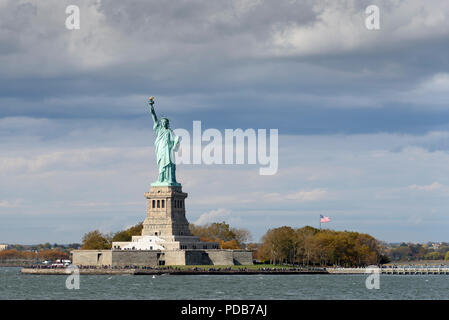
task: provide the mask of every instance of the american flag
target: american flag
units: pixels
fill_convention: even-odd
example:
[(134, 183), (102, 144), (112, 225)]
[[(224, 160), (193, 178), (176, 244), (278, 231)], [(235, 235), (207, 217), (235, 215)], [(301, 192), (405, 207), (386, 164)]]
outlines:
[(329, 222), (331, 221), (329, 217), (321, 215), (320, 216), (320, 223), (324, 223)]

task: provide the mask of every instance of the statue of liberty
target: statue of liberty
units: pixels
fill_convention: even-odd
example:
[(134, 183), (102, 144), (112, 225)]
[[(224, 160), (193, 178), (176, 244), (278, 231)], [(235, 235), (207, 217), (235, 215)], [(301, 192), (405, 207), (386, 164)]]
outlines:
[(175, 176), (176, 167), (173, 152), (178, 150), (180, 141), (179, 137), (175, 135), (169, 126), (169, 120), (164, 117), (158, 120), (153, 106), (154, 102), (154, 96), (149, 98), (150, 109), (154, 124), (153, 128), (156, 134), (155, 149), (159, 174), (157, 181), (151, 184), (151, 186), (182, 186), (176, 180), (176, 174)]

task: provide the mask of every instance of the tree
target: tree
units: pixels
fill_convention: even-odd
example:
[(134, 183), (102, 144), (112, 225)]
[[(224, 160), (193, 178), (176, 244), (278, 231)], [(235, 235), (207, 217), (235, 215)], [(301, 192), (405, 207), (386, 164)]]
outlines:
[(435, 251), (427, 253), (424, 257), (426, 260), (438, 260), (442, 258), (442, 257), (441, 253)]
[(389, 254), (392, 259), (397, 261), (402, 260), (404, 260), (411, 255), (411, 251), (409, 247), (406, 244), (405, 246), (401, 244), (399, 247), (391, 249), (390, 254)]
[(234, 239), (234, 240), (225, 241), (221, 240), (219, 240), (220, 248), (225, 249), (240, 249), (238, 242)]
[(440, 252), (444, 257), (445, 253), (449, 251), (449, 247), (446, 243), (442, 243), (439, 247), (437, 251)]
[(385, 259), (382, 255), (383, 248), (379, 241), (367, 234), (345, 231), (321, 230), (308, 226), (298, 229), (294, 229), (287, 226), (268, 230), (266, 234), (262, 237), (263, 242), (258, 250), (257, 257), (263, 261), (269, 261), (272, 263), (300, 263), (304, 265), (320, 265), (365, 266), (371, 264), (376, 264)]
[(444, 260), (449, 260), (449, 251), (447, 251), (444, 257)]
[(268, 260), (272, 263), (283, 262), (292, 263), (295, 259), (296, 253), (295, 240), (295, 231), (290, 227), (284, 226), (282, 227), (268, 230), (266, 234), (262, 238), (263, 243), (259, 250), (260, 254), (259, 255), (263, 260), (268, 261)]
[(115, 242), (127, 242), (132, 240), (132, 236), (130, 234), (127, 230), (123, 230), (123, 231), (118, 232), (113, 236), (112, 241)]
[(48, 243), (45, 243), (41, 246), (45, 249), (51, 249), (51, 247), (52, 247), (50, 243), (46, 242)]
[(230, 229), (233, 231), (235, 235), (235, 239), (239, 245), (240, 247), (244, 246), (247, 242), (252, 240), (252, 237), (250, 231), (246, 229), (241, 228), (241, 229), (234, 228)]
[(225, 245), (227, 249), (231, 246), (236, 249), (240, 248), (244, 248), (247, 241), (251, 239), (251, 236), (249, 231), (245, 229), (240, 229), (229, 227), (231, 226), (224, 221), (220, 223), (205, 224), (207, 225), (202, 226), (190, 224), (190, 232), (195, 236), (199, 236), (201, 241), (218, 242), (220, 243), (220, 247), (224, 249), (223, 245)]
[(54, 261), (58, 259), (69, 259), (69, 254), (65, 252), (56, 249), (52, 249), (50, 250), (45, 250), (38, 252), (38, 255), (39, 259), (43, 260), (47, 260)]
[(140, 236), (142, 232), (143, 226), (143, 222), (140, 223), (125, 230), (120, 231), (114, 234), (112, 237), (111, 241), (114, 242), (125, 242), (130, 241), (132, 240), (132, 236)]
[(317, 244), (315, 240), (315, 235), (320, 231), (317, 229), (309, 226), (305, 226), (305, 227), (295, 230), (297, 247), (296, 245), (297, 257), (297, 261), (302, 263), (303, 265), (307, 265), (312, 262), (316, 260)]
[(111, 243), (99, 230), (95, 230), (93, 231), (88, 233), (83, 236), (82, 243), (82, 247), (80, 247), (84, 250), (94, 250), (111, 249)]
[(253, 260), (261, 260), (259, 256), (259, 249), (261, 245), (260, 243), (250, 243), (246, 245), (246, 249), (252, 251), (252, 254)]

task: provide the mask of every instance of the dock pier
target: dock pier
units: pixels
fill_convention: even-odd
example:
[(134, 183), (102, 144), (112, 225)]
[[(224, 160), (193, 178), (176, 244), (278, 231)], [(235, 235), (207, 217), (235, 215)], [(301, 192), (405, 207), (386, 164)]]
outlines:
[[(449, 266), (441, 266), (439, 267), (431, 266), (384, 266), (377, 269), (382, 273), (380, 274), (399, 275), (449, 275)], [(364, 274), (368, 273), (368, 269), (374, 269), (372, 268), (326, 268), (329, 274)]]

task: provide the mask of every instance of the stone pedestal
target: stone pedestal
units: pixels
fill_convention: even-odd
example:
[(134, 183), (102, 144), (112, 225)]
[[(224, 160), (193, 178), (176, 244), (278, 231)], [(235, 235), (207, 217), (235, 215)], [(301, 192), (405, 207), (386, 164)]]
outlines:
[(191, 236), (189, 229), (189, 224), (185, 216), (185, 200), (187, 197), (187, 193), (182, 192), (182, 186), (152, 186), (150, 192), (144, 193), (147, 200), (146, 220), (144, 220), (143, 225), (142, 236), (149, 235), (156, 236), (168, 241), (172, 240), (174, 236)]
[(182, 186), (166, 185), (156, 185), (152, 184), (149, 192), (145, 193), (147, 204), (146, 217), (143, 223), (143, 228), (141, 236), (133, 236), (132, 241), (124, 242), (113, 242), (111, 253), (99, 251), (88, 252), (81, 250), (73, 251), (73, 261), (80, 265), (110, 265), (114, 266), (131, 265), (193, 265), (204, 264), (219, 265), (252, 264), (252, 251), (240, 250), (220, 250), (218, 242), (202, 242), (198, 236), (192, 236), (189, 229), (189, 223), (186, 218), (185, 201), (187, 193), (182, 192)]
[(160, 238), (165, 242), (158, 243), (168, 250), (191, 249), (218, 249), (218, 243), (212, 242), (201, 242), (199, 237), (191, 235), (189, 228), (189, 223), (186, 218), (185, 201), (187, 197), (187, 193), (182, 192), (182, 186), (156, 186), (152, 185), (149, 192), (145, 193), (147, 204), (146, 218), (143, 223), (142, 237), (134, 236), (132, 241), (142, 241), (144, 237), (153, 236)]

